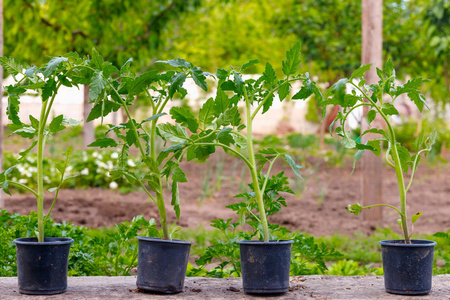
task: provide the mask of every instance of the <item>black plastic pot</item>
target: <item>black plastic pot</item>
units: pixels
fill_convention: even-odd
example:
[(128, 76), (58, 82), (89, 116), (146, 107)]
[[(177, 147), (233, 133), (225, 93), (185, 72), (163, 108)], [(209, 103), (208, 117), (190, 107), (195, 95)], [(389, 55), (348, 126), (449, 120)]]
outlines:
[(433, 259), (434, 247), (437, 242), (425, 240), (411, 240), (411, 244), (405, 244), (403, 240), (389, 240), (378, 242), (381, 246), (385, 284), (385, 288), (387, 292), (395, 294), (410, 295), (420, 295), (430, 293), (432, 286), (432, 279)]
[(73, 241), (71, 238), (64, 238), (50, 237), (44, 239), (44, 243), (39, 243), (36, 238), (23, 238), (15, 239), (17, 258), (17, 267), (19, 290), (20, 293), (34, 295), (47, 295), (63, 293), (67, 290), (67, 275), (68, 261), (70, 246)]
[(289, 277), (292, 240), (284, 240), (280, 241), (272, 241), (268, 242), (254, 241), (239, 241), (240, 249), (241, 267), (244, 292), (258, 294), (274, 294), (287, 292), (289, 289)]
[(176, 240), (163, 240), (158, 238), (138, 237), (139, 242), (137, 276), (137, 287), (142, 290), (152, 292), (171, 294), (178, 293), (183, 290), (191, 243), (191, 242)]

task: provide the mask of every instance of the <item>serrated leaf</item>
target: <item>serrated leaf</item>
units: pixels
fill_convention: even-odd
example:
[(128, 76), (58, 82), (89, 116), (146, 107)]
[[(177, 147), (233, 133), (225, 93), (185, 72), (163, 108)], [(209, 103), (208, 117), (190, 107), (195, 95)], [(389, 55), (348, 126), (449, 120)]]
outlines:
[(285, 82), (280, 86), (278, 90), (278, 94), (281, 102), (282, 101), (289, 95), (291, 85), (287, 82)]
[(375, 110), (371, 110), (367, 112), (367, 116), (366, 117), (368, 125), (370, 125), (372, 122), (376, 117), (377, 112)]
[(106, 86), (106, 82), (103, 78), (101, 70), (100, 72), (96, 72), (93, 76), (89, 85), (89, 93), (90, 101), (94, 101), (97, 100), (102, 93)]
[(102, 70), (104, 61), (102, 56), (101, 56), (95, 48), (93, 48), (91, 52), (91, 56), (92, 56), (91, 62), (96, 69)]
[(169, 82), (170, 83), (169, 90), (169, 98), (173, 98), (174, 94), (181, 88), (186, 79), (186, 75), (184, 73), (180, 72), (181, 73), (178, 73), (173, 76), (172, 77)]
[(111, 147), (115, 147), (117, 146), (117, 142), (113, 139), (111, 138), (101, 138), (88, 145), (88, 147), (98, 147), (102, 148)]
[(238, 95), (239, 94), (242, 94), (244, 89), (244, 82), (242, 78), (239, 74), (235, 72), (234, 75), (234, 82), (236, 86)]
[(177, 182), (173, 182), (171, 192), (172, 190), (172, 198), (171, 205), (173, 205), (175, 213), (176, 213), (177, 219), (179, 219), (180, 215), (180, 199), (179, 194), (178, 183)]
[(89, 122), (96, 119), (105, 117), (106, 116), (113, 111), (118, 111), (121, 106), (118, 104), (114, 102), (108, 100), (104, 100), (96, 104), (91, 110), (86, 121), (87, 122)]
[(22, 72), (23, 71), (23, 67), (18, 61), (11, 57), (0, 57), (0, 64), (7, 72), (8, 73), (14, 76)]
[(228, 127), (226, 127), (219, 131), (218, 135), (217, 133), (217, 138), (219, 142), (228, 146), (229, 145), (234, 143), (234, 141), (233, 137), (230, 133), (230, 132), (232, 129)]
[(182, 107), (173, 107), (170, 109), (170, 113), (172, 117), (175, 121), (183, 126), (186, 126), (190, 131), (194, 133), (197, 132), (199, 126), (196, 119), (192, 113), (188, 110)]
[(167, 113), (163, 113), (165, 112), (161, 113), (160, 113), (152, 116), (142, 121), (141, 124), (145, 123), (146, 122), (150, 122), (161, 117), (165, 115), (167, 115)]
[(43, 74), (45, 78), (49, 78), (52, 74), (58, 67), (62, 62), (68, 61), (68, 58), (64, 57), (53, 57), (46, 65), (46, 66), (43, 72), (41, 73)]
[(289, 165), (292, 169), (295, 175), (300, 178), (302, 179), (302, 177), (299, 171), (299, 168), (302, 168), (302, 166), (297, 165), (294, 160), (293, 158), (286, 154), (284, 155), (285, 159)]
[(346, 85), (348, 81), (348, 79), (346, 78), (342, 78), (344, 79), (341, 79), (332, 86), (332, 92), (339, 103), (345, 103)]
[(167, 64), (174, 67), (183, 68), (192, 68), (192, 64), (188, 62), (187, 63), (185, 59), (178, 58), (174, 59), (165, 61), (156, 61), (156, 63), (162, 63)]
[(260, 62), (259, 61), (258, 59), (253, 59), (242, 65), (241, 70), (242, 71), (243, 71), (248, 68)]
[(272, 87), (272, 86), (276, 79), (276, 75), (274, 70), (270, 63), (267, 62), (265, 68), (265, 70), (263, 74), (265, 82), (270, 86), (268, 87)]
[(213, 98), (209, 98), (203, 105), (200, 109), (199, 112), (199, 121), (205, 125), (205, 126), (210, 125), (211, 125), (214, 119), (214, 108), (215, 104)]
[(34, 76), (35, 73), (37, 68), (35, 67), (37, 66), (33, 66), (31, 67), (26, 69), (24, 73), (27, 77), (31, 77), (30, 78)]
[(283, 73), (287, 76), (297, 73), (298, 70), (300, 65), (301, 60), (300, 57), (300, 44), (298, 41), (290, 50), (286, 52), (286, 58), (287, 59), (282, 62), (282, 67)]
[(192, 78), (196, 84), (198, 86), (201, 88), (205, 91), (207, 91), (207, 88), (206, 77), (203, 72), (198, 67), (194, 67), (191, 71), (191, 74)]
[(264, 103), (263, 106), (262, 114), (266, 113), (269, 110), (273, 103), (274, 97), (273, 92), (267, 99)]
[(352, 139), (347, 136), (346, 137), (345, 135), (341, 141), (342, 146), (345, 148), (351, 149), (356, 147), (356, 142)]
[(180, 125), (174, 125), (169, 123), (165, 123), (163, 124), (159, 124), (157, 127), (158, 134), (165, 140), (169, 140), (175, 143), (182, 143), (189, 139), (188, 135), (185, 129), (179, 126)]
[(64, 117), (63, 115), (60, 115), (56, 117), (50, 122), (49, 127), (50, 132), (55, 133), (65, 128), (61, 125), (63, 121)]
[(299, 100), (304, 100), (311, 96), (312, 95), (314, 90), (312, 85), (311, 80), (307, 79), (304, 83), (299, 92), (296, 93), (292, 98), (292, 99)]
[(228, 97), (223, 90), (219, 89), (218, 88), (214, 104), (214, 110), (215, 114), (217, 117), (221, 114), (225, 112), (228, 108), (230, 104), (230, 101)]
[(172, 176), (172, 180), (176, 182), (187, 182), (187, 179), (185, 174), (179, 166), (175, 166), (173, 169)]
[(399, 113), (397, 109), (390, 103), (383, 103), (381, 108), (383, 113), (387, 115), (399, 115)]
[(144, 91), (154, 80), (156, 78), (157, 72), (158, 71), (150, 71), (145, 73), (144, 73), (139, 76), (132, 81), (128, 89), (128, 94), (132, 96), (137, 95)]
[[(406, 173), (408, 172), (408, 170), (411, 160), (411, 156), (408, 150), (404, 147), (399, 144), (396, 145), (396, 146), (398, 153), (402, 170)], [(392, 149), (391, 150), (392, 152)]]
[(350, 80), (361, 77), (363, 77), (365, 72), (369, 71), (371, 67), (372, 64), (364, 64), (366, 65), (362, 65), (357, 69), (353, 72), (350, 78)]

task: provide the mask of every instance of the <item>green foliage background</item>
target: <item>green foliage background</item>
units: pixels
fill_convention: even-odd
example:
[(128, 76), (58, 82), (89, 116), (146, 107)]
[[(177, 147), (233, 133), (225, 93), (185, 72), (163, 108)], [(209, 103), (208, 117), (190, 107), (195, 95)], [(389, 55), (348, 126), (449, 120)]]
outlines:
[[(121, 65), (131, 56), (139, 63), (134, 66), (140, 70), (150, 68), (157, 59), (167, 59), (182, 57), (205, 70), (211, 71), (231, 65), (240, 65), (251, 59), (257, 58), (263, 61), (281, 62), (287, 49), (297, 41), (301, 42), (307, 68), (310, 73), (319, 75), (321, 82), (333, 82), (339, 77), (348, 76), (351, 71), (360, 65), (361, 41), (361, 1), (325, 0), (288, 0), (284, 1), (266, 0), (161, 0), (153, 1), (135, 0), (81, 1), (65, 0), (4, 0), (5, 54), (35, 64), (43, 63), (44, 55), (56, 55), (71, 51), (87, 54), (94, 45), (106, 59)], [(392, 57), (395, 67), (403, 72), (400, 76), (421, 76), (434, 79), (428, 86), (429, 92), (435, 101), (442, 104), (449, 102), (450, 12), (450, 0), (385, 0), (383, 15), (383, 49), (385, 58)], [(262, 73), (263, 65), (251, 67), (247, 72)], [(280, 71), (281, 65), (273, 65), (276, 71)]]

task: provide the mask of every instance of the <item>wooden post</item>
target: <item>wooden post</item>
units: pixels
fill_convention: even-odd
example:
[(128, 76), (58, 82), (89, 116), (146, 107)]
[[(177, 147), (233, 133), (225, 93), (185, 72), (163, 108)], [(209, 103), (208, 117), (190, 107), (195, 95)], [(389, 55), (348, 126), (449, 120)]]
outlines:
[(87, 119), (91, 110), (92, 105), (89, 102), (89, 85), (84, 83), (83, 108), (83, 149), (87, 149), (89, 144), (93, 143), (95, 140), (95, 136), (93, 122), (86, 122)]
[[(3, 71), (3, 67), (0, 67), (0, 172), (3, 172), (4, 155), (3, 150), (3, 128), (4, 130), (3, 123)], [(3, 34), (3, 0), (0, 0), (0, 57), (3, 57), (3, 47), (4, 43)], [(3, 209), (5, 207), (4, 196), (4, 192), (0, 190), (0, 209)]]
[[(372, 67), (366, 76), (367, 84), (376, 83), (378, 80), (375, 67), (382, 68), (382, 22), (383, 0), (362, 0), (362, 64), (372, 63)], [(363, 205), (365, 206), (382, 203), (382, 158), (375, 155), (371, 151), (366, 151), (362, 157), (362, 167), (363, 171), (361, 188)], [(382, 218), (381, 207), (377, 207), (369, 210), (364, 210), (364, 220), (370, 220), (381, 221)], [(365, 108), (361, 122), (361, 127), (362, 133), (369, 128), (365, 117), (368, 111)], [(366, 134), (363, 138), (363, 142), (373, 138), (373, 136)], [(375, 119), (373, 125), (377, 126)]]

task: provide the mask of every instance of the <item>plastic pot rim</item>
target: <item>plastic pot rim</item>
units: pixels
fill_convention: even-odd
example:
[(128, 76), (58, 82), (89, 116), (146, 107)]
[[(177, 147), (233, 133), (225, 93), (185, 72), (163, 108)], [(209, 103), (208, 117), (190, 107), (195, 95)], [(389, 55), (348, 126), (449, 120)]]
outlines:
[(75, 241), (71, 238), (67, 237), (46, 237), (44, 238), (44, 242), (38, 242), (36, 237), (28, 237), (24, 238), (18, 238), (12, 241), (17, 245), (38, 246), (43, 246), (64, 245), (73, 243)]
[(398, 239), (396, 240), (389, 240), (379, 241), (378, 243), (383, 246), (396, 247), (412, 247), (410, 248), (425, 247), (435, 246), (438, 244), (434, 241), (419, 239), (411, 239), (412, 244), (398, 243), (400, 242), (404, 242), (404, 240), (402, 239)]
[(253, 240), (243, 240), (235, 242), (238, 244), (247, 245), (258, 245), (271, 246), (282, 245), (291, 244), (295, 241), (291, 240), (271, 240), (268, 242)]
[(192, 245), (193, 243), (189, 241), (177, 240), (167, 240), (159, 238), (152, 237), (148, 237), (138, 236), (137, 239), (141, 241), (151, 242), (162, 243), (178, 244), (185, 245)]

